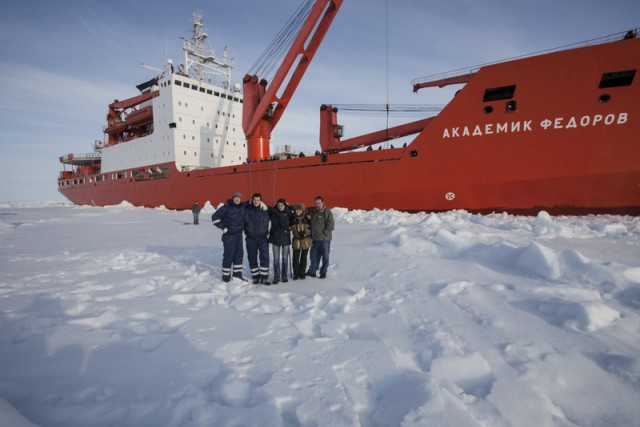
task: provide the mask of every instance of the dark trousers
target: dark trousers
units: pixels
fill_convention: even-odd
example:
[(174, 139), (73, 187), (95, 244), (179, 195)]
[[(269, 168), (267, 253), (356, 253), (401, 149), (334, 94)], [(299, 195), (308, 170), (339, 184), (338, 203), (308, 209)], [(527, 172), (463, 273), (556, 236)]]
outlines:
[(253, 238), (247, 237), (246, 242), (248, 259), (252, 277), (254, 279), (267, 279), (269, 274), (269, 244), (267, 238)]
[(293, 277), (296, 278), (304, 277), (305, 273), (306, 273), (308, 249), (293, 249)]
[(223, 250), (222, 277), (224, 281), (229, 281), (233, 266), (233, 275), (237, 277), (242, 277), (243, 248), (242, 241), (242, 234), (235, 234), (231, 235), (227, 234), (222, 234)]

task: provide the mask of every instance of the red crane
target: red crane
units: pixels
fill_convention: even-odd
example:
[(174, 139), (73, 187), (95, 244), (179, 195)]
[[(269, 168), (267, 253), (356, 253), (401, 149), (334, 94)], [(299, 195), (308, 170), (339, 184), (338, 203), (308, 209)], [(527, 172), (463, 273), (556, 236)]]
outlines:
[(243, 80), (244, 103), (243, 108), (243, 128), (247, 141), (249, 161), (257, 161), (270, 158), (269, 148), (272, 132), (282, 115), (342, 4), (343, 0), (316, 0), (296, 36), (274, 77), (270, 83), (263, 79), (258, 74), (246, 74)]

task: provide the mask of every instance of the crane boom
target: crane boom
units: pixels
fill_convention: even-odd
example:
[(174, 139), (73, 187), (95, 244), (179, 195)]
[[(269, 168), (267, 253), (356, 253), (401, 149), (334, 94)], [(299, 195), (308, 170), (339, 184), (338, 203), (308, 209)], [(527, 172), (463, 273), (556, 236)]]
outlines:
[[(268, 158), (270, 154), (269, 147), (272, 132), (281, 117), (322, 41), (341, 5), (343, 0), (316, 0), (276, 73), (273, 79), (270, 83), (256, 75), (245, 75), (243, 82), (244, 93), (243, 116), (243, 129), (247, 140), (248, 154), (248, 161), (257, 161)], [(279, 97), (278, 92), (284, 87)], [(287, 75), (289, 79), (285, 82)]]

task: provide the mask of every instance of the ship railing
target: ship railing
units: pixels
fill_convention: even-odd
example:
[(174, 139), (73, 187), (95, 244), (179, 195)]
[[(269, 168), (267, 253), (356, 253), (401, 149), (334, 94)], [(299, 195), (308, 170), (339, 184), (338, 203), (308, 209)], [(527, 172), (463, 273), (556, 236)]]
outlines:
[(59, 159), (61, 163), (70, 164), (84, 165), (89, 164), (96, 163), (100, 162), (101, 158), (100, 153), (91, 153), (75, 154), (71, 153), (60, 157)]
[(314, 151), (308, 149), (303, 147), (285, 144), (280, 146), (274, 146), (272, 150), (273, 153), (281, 158), (286, 158), (287, 155), (290, 155), (292, 157), (299, 157), (301, 152), (306, 156), (310, 156), (314, 155)]
[(628, 31), (619, 32), (596, 38), (570, 44), (513, 57), (449, 71), (416, 78), (411, 81), (414, 91), (422, 87), (441, 86), (445, 86), (449, 84), (463, 83), (481, 68), (491, 65), (555, 52), (601, 44), (622, 40), (628, 38), (636, 38), (640, 29), (635, 28)]

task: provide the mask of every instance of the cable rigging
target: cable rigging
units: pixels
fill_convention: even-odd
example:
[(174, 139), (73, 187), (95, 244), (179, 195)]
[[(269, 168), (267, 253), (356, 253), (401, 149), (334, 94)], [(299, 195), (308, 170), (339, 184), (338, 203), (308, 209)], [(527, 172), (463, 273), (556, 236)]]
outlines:
[(307, 0), (302, 3), (259, 57), (249, 71), (248, 75), (257, 75), (262, 79), (269, 81), (272, 79), (299, 31), (312, 9), (315, 0)]
[(385, 0), (385, 49), (386, 71), (386, 127), (385, 127), (388, 139), (389, 121), (390, 108), (389, 101), (389, 37), (388, 0)]
[(332, 104), (332, 106), (338, 109), (342, 115), (378, 117), (424, 117), (425, 113), (438, 113), (444, 108), (444, 104), (397, 104), (392, 107), (388, 104), (383, 105), (377, 104)]

